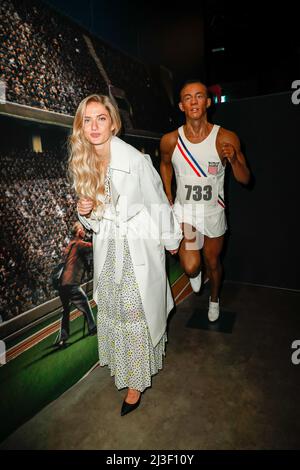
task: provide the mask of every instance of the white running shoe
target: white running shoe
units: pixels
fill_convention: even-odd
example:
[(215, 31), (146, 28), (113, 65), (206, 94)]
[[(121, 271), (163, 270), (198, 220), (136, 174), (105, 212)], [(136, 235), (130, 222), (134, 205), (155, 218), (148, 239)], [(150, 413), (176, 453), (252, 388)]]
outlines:
[(202, 273), (201, 270), (197, 276), (193, 278), (189, 278), (190, 282), (191, 285), (194, 292), (199, 292), (201, 287), (201, 279)]
[(213, 322), (217, 320), (219, 317), (219, 301), (217, 302), (212, 302), (209, 298), (209, 304), (208, 317), (209, 321)]

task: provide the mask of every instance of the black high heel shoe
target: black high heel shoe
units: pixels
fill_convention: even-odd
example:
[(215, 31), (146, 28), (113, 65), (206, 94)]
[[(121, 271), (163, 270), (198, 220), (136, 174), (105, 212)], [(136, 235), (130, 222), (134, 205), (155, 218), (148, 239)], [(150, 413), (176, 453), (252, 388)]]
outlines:
[(132, 404), (127, 403), (124, 399), (121, 410), (121, 416), (123, 416), (129, 413), (134, 410), (140, 405), (142, 393), (141, 393), (139, 398), (136, 403)]

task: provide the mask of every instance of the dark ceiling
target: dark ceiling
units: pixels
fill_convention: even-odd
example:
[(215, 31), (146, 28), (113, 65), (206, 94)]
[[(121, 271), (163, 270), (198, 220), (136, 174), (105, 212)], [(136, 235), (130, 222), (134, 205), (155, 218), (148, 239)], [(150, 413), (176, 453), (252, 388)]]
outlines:
[(173, 73), (175, 86), (186, 78), (198, 76), (209, 84), (216, 83), (225, 84), (236, 96), (277, 92), (289, 89), (292, 81), (300, 77), (300, 64), (299, 15), (295, 5), (283, 2), (277, 6), (262, 1), (240, 2), (229, 0), (191, 0), (179, 8), (177, 4), (163, 1), (142, 2), (138, 0), (100, 0), (89, 0), (83, 4), (82, 0), (47, 0), (47, 3), (53, 5), (102, 38), (147, 63), (167, 66)]

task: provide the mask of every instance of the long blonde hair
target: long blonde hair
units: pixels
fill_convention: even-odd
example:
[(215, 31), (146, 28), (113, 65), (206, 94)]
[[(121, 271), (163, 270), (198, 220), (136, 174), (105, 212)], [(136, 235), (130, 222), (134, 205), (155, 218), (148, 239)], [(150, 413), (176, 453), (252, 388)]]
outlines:
[(81, 196), (91, 198), (94, 203), (94, 209), (103, 204), (97, 196), (104, 193), (105, 170), (107, 162), (97, 156), (93, 145), (85, 138), (83, 130), (85, 112), (87, 104), (91, 102), (97, 102), (105, 106), (111, 118), (113, 126), (112, 135), (117, 135), (121, 128), (121, 120), (119, 112), (108, 96), (103, 95), (93, 94), (83, 99), (77, 109), (74, 119), (72, 133), (69, 138), (69, 174), (76, 192), (79, 197)]

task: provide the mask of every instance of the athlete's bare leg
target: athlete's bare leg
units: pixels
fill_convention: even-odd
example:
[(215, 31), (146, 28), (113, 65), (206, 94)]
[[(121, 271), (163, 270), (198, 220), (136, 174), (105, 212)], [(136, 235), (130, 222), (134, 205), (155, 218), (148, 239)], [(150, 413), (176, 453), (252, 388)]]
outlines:
[(220, 255), (223, 247), (224, 239), (224, 235), (219, 237), (211, 238), (205, 236), (204, 239), (203, 253), (205, 261), (205, 265), (207, 269), (207, 273), (210, 280), (211, 286), (211, 302), (217, 302), (219, 297), (219, 292), (221, 283), (222, 275), (222, 267), (220, 259)]
[(201, 265), (201, 257), (199, 247), (199, 241), (198, 239), (199, 235), (194, 227), (185, 223), (181, 225), (183, 231), (184, 237), (181, 243), (179, 250), (179, 257), (181, 265), (188, 277), (196, 277), (199, 273)]

